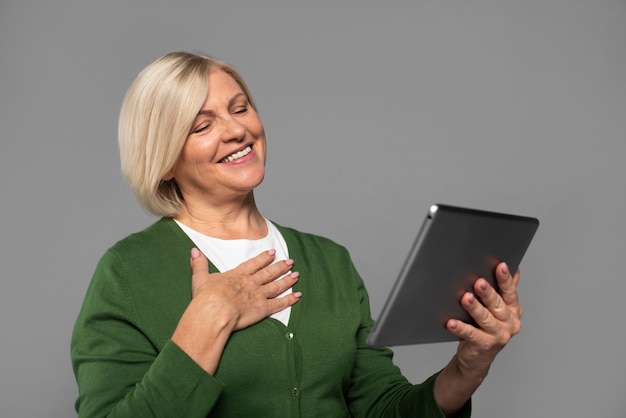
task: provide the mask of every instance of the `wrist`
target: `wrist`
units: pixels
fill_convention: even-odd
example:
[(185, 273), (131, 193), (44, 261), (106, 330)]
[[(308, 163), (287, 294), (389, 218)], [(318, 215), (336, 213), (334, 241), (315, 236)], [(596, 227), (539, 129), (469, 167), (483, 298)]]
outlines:
[(237, 318), (233, 315), (223, 306), (219, 307), (212, 304), (203, 304), (194, 298), (183, 314), (171, 338), (172, 341), (209, 374), (214, 374), (225, 346), (236, 325)]
[(443, 370), (441, 370), (435, 381), (434, 390), (434, 398), (439, 407), (446, 417), (455, 416), (470, 400), (473, 394), (482, 383), (486, 377), (487, 373), (472, 368), (460, 361), (456, 354)]
[(464, 381), (478, 381), (482, 383), (488, 374), (490, 363), (484, 365), (471, 363), (460, 358), (458, 354), (455, 354), (451, 361), (446, 367), (451, 374)]

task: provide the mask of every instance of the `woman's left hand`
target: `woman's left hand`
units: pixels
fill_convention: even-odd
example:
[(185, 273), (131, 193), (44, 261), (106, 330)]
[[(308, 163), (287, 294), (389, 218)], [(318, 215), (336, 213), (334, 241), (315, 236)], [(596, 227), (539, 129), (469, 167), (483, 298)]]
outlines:
[(471, 376), (486, 376), (489, 368), (496, 356), (504, 347), (521, 329), (521, 323), (522, 309), (518, 299), (517, 286), (520, 277), (519, 270), (512, 277), (505, 263), (500, 263), (497, 267), (495, 273), (498, 290), (494, 289), (483, 277), (474, 282), (474, 293), (464, 293), (460, 303), (476, 322), (476, 327), (454, 319), (449, 320), (446, 325), (450, 332), (461, 339), (457, 352), (458, 366)]
[(439, 374), (435, 383), (435, 398), (445, 416), (453, 416), (463, 407), (488, 374), (489, 368), (497, 355), (521, 328), (522, 309), (518, 298), (517, 287), (520, 277), (519, 270), (512, 277), (505, 263), (500, 263), (496, 268), (495, 274), (498, 291), (483, 278), (479, 278), (474, 284), (474, 293), (465, 293), (461, 299), (461, 304), (476, 322), (476, 326), (451, 318), (446, 324), (447, 329), (460, 339), (456, 354), (451, 361)]

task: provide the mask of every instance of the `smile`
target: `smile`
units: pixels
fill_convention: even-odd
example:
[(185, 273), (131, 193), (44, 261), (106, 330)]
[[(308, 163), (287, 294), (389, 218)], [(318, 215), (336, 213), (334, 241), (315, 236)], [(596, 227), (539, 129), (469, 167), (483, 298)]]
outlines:
[(220, 162), (223, 163), (227, 163), (241, 158), (247, 155), (251, 152), (251, 147), (250, 145), (248, 146), (242, 150), (222, 159)]

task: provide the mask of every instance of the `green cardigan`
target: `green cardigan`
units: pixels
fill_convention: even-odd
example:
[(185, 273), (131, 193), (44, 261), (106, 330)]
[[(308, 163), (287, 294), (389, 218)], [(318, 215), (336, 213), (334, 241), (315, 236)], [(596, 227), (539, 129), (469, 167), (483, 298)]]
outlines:
[[(372, 325), (367, 293), (346, 249), (325, 238), (277, 226), (284, 237), (300, 277), (293, 290), (303, 292), (301, 300), (293, 306), (288, 326), (274, 319), (269, 318), (231, 335), (214, 376), (208, 374), (169, 339), (191, 298), (189, 253), (194, 244), (171, 218), (162, 218), (151, 226), (118, 242), (103, 255), (96, 269), (74, 328), (71, 349), (72, 362), (79, 390), (76, 408), (80, 417), (310, 417), (442, 417), (433, 397), (434, 375), (421, 385), (411, 385), (393, 364), (391, 350), (369, 347), (365, 342)], [(469, 417), (469, 402), (464, 414)], [(210, 270), (217, 271), (211, 263)]]

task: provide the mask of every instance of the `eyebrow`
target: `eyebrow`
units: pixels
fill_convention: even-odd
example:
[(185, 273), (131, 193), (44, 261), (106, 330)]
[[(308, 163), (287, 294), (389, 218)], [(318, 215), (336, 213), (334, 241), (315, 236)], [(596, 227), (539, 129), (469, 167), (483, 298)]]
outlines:
[[(198, 112), (197, 116), (205, 115), (208, 116), (214, 116), (215, 114), (216, 113), (212, 110), (208, 109), (203, 109)], [(237, 94), (230, 99), (228, 103), (228, 107), (231, 107), (236, 100), (242, 96), (246, 97), (246, 95), (242, 92)]]

